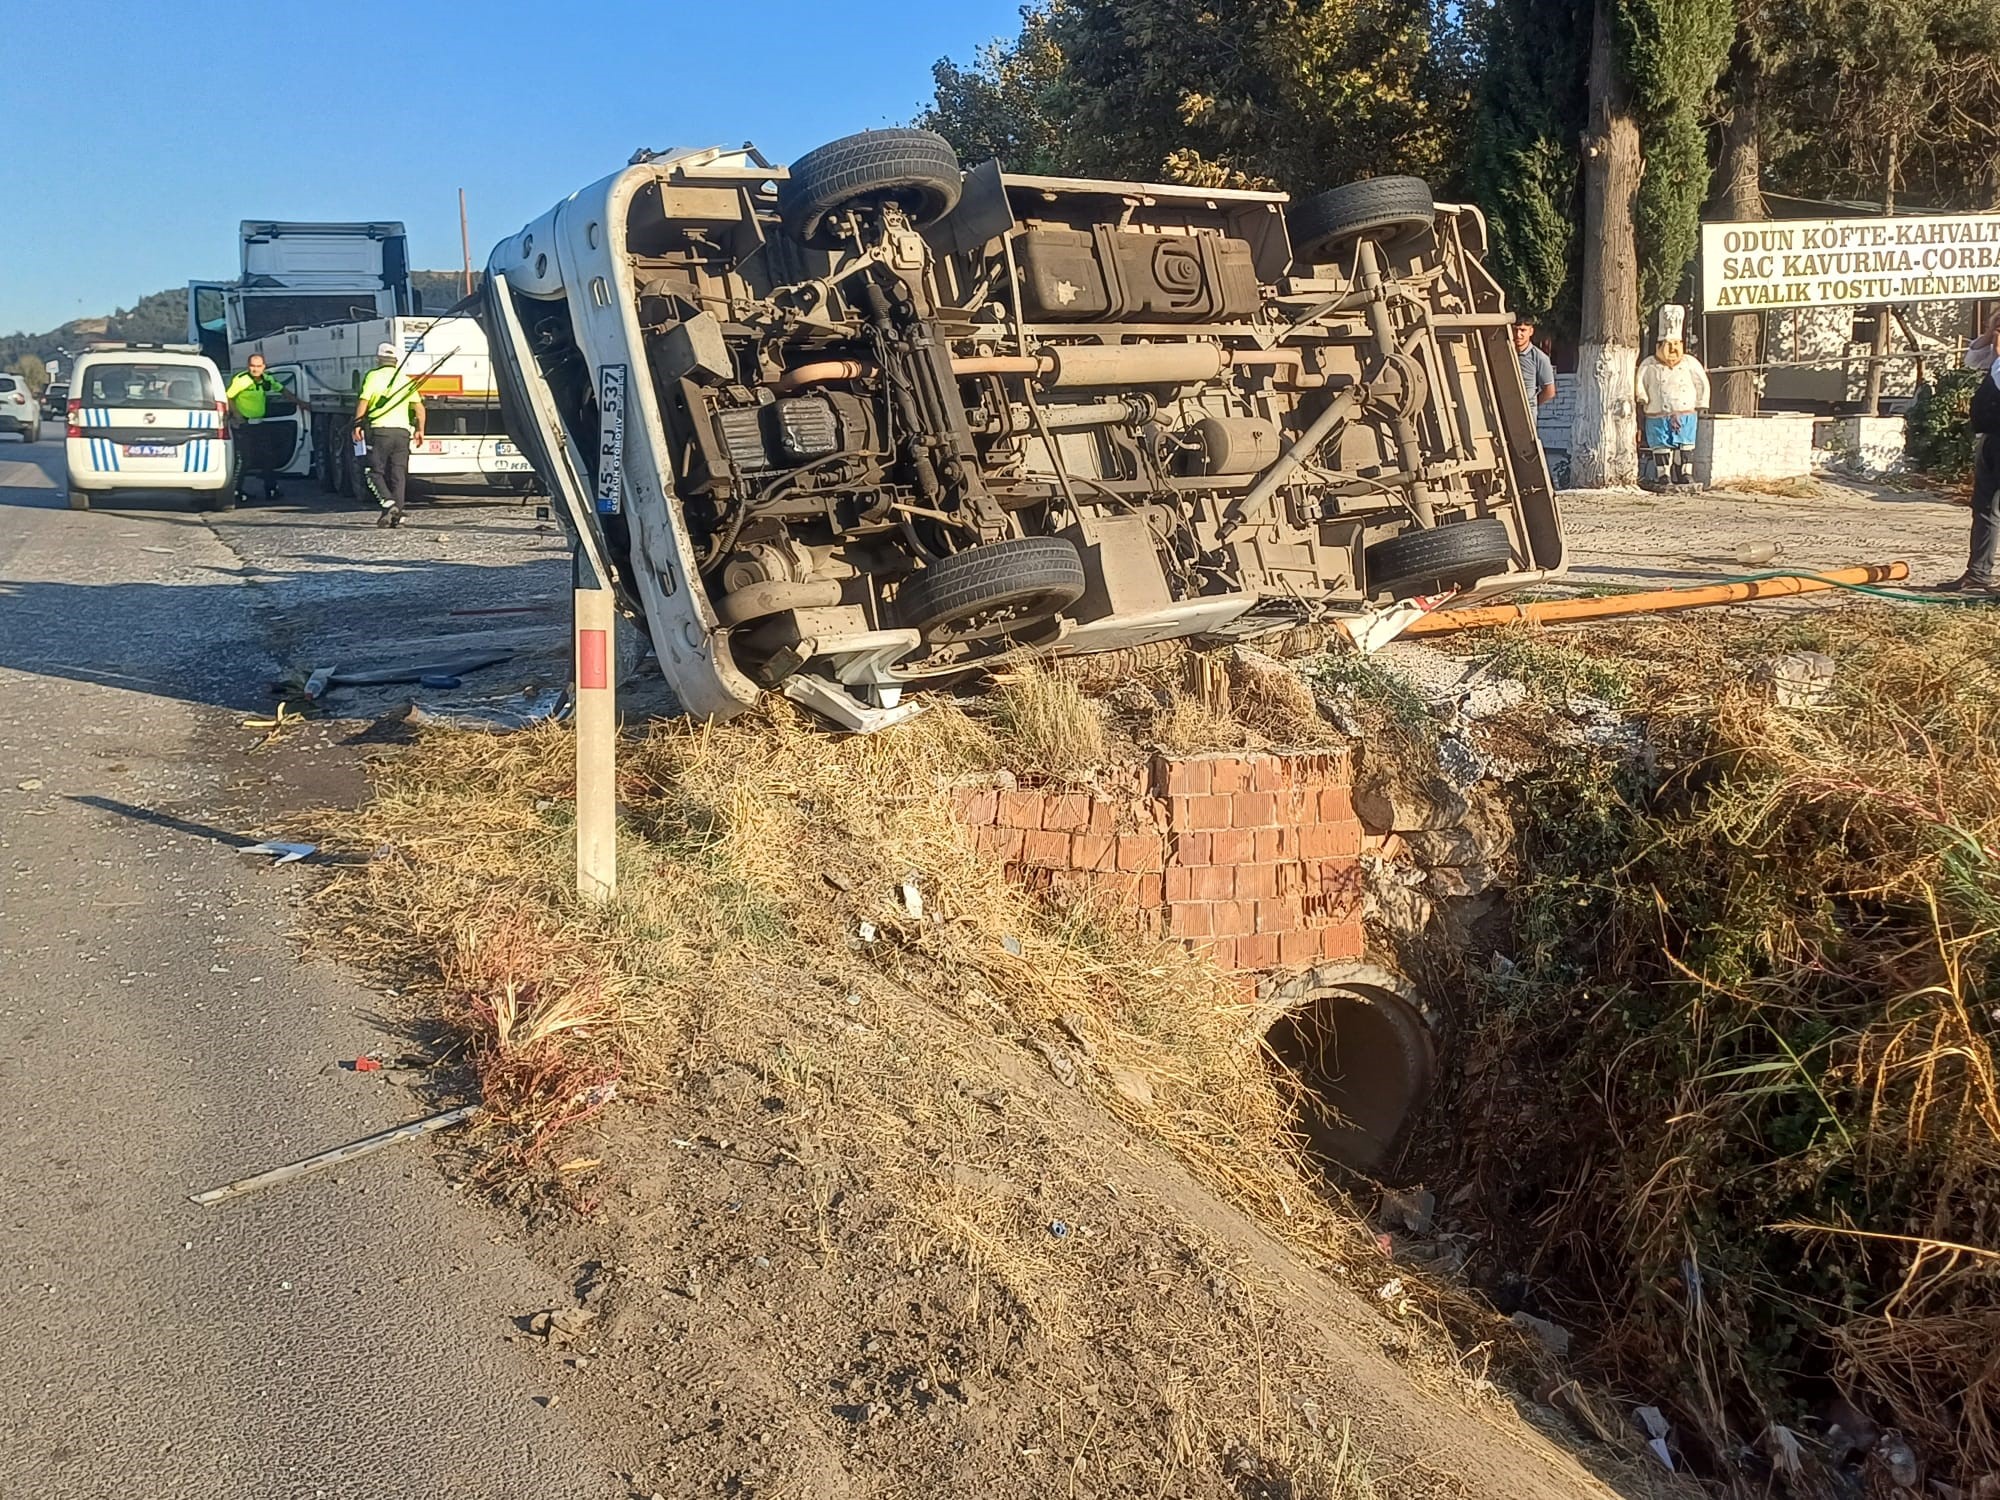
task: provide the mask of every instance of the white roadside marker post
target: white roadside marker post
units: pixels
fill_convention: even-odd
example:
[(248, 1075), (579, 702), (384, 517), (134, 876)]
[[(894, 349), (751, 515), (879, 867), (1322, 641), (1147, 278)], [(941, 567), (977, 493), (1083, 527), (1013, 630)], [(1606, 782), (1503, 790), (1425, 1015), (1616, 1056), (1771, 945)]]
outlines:
[(597, 577), (579, 547), (573, 559), (576, 795), (576, 866), (578, 895), (587, 902), (604, 902), (616, 895), (616, 612), (609, 580)]

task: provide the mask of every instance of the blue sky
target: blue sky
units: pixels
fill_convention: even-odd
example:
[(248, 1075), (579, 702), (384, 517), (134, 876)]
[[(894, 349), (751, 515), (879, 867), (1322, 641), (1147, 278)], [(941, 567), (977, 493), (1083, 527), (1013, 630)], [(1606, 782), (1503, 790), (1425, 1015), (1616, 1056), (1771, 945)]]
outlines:
[(160, 288), (236, 272), (236, 223), (244, 218), (405, 220), (417, 267), (450, 269), (461, 262), (455, 190), (467, 190), (475, 265), (496, 242), (567, 194), (621, 166), (636, 147), (752, 142), (779, 161), (850, 131), (906, 121), (928, 100), (931, 63), (1017, 29), (1020, 0), (709, 0), (542, 0), (229, 4), (217, 7), (107, 0), (83, 6), (21, 3), (0, 58), (0, 120), (8, 121), (0, 164), (0, 332), (42, 330), (77, 316), (102, 314)]

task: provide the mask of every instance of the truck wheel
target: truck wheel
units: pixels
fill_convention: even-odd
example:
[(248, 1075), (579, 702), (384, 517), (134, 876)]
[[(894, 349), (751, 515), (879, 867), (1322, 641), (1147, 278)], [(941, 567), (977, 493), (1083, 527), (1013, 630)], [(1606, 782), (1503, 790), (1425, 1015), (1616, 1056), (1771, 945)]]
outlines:
[(962, 172), (954, 149), (943, 137), (925, 129), (898, 127), (850, 135), (810, 151), (793, 162), (779, 190), (780, 215), (787, 231), (808, 244), (830, 249), (827, 220), (838, 209), (873, 198), (898, 201), (920, 229), (942, 218), (955, 207), (961, 194)]
[(895, 604), (898, 620), (933, 642), (971, 641), (1006, 635), (1051, 616), (1084, 594), (1087, 579), (1077, 549), (1065, 539), (1041, 537), (1002, 540), (942, 558), (903, 581)]
[(1324, 253), (1341, 243), (1367, 233), (1392, 246), (1433, 228), (1436, 210), (1429, 186), (1422, 179), (1406, 176), (1386, 176), (1353, 182), (1319, 193), (1296, 204), (1287, 216), (1287, 227), (1293, 244), (1295, 264), (1310, 264), (1326, 257)]
[(87, 511), (90, 507), (91, 501), (88, 493), (77, 489), (68, 489), (67, 494), (67, 502), (68, 508), (74, 511)]
[(1367, 546), (1364, 553), (1364, 581), (1369, 595), (1387, 594), (1397, 599), (1469, 586), (1483, 577), (1505, 570), (1511, 563), (1514, 549), (1503, 521), (1488, 517), (1443, 525), (1430, 529), (1413, 529)]

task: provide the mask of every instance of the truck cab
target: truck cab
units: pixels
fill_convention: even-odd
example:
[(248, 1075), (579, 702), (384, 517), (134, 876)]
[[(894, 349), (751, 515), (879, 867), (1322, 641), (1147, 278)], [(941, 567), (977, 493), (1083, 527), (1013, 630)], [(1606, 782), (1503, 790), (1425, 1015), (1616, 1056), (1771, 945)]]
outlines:
[(291, 422), (290, 459), (278, 472), (291, 476), (317, 473), (327, 489), (360, 495), (361, 473), (350, 440), (355, 394), (381, 343), (394, 344), (422, 390), (430, 420), (423, 449), (412, 454), (411, 477), (431, 490), (525, 493), (534, 482), (531, 467), (516, 451), (500, 422), (483, 332), (470, 317), (427, 317), (411, 281), (405, 227), (395, 220), (346, 223), (244, 220), (240, 226), (240, 275), (233, 281), (190, 282), (188, 290), (188, 335), (226, 371), (239, 370), (256, 353), (299, 402), (296, 411), (277, 412), (268, 420)]

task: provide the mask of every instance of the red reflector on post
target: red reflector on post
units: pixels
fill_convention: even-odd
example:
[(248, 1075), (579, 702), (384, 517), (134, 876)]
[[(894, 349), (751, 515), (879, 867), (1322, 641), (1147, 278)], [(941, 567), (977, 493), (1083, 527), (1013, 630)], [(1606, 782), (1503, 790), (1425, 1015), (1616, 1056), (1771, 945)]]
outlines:
[(586, 629), (578, 633), (577, 686), (581, 689), (608, 689), (607, 646), (607, 630)]

